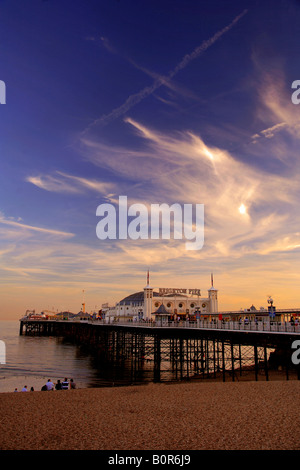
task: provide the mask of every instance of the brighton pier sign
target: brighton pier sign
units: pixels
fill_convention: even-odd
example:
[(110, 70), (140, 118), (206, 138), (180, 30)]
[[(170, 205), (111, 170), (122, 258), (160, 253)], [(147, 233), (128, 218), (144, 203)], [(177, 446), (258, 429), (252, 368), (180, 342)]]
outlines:
[(164, 296), (162, 295), (171, 294), (175, 295), (178, 294), (188, 294), (200, 296), (201, 295), (200, 290), (201, 289), (195, 289), (177, 288), (159, 288), (159, 295)]

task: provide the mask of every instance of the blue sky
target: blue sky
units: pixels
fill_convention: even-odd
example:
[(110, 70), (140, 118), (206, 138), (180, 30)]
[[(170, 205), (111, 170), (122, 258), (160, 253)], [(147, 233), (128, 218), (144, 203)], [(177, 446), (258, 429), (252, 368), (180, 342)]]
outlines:
[[(299, 130), (300, 108), (291, 101), (293, 81), (299, 79), (299, 43), (300, 1), (127, 1), (1, 0), (0, 5), (0, 78), (6, 85), (6, 105), (0, 105), (0, 261), (1, 299), (0, 318), (18, 318), (28, 308), (79, 311), (84, 290), (88, 311), (105, 302), (113, 303), (128, 293), (143, 289), (149, 267), (153, 287), (200, 287), (205, 295), (213, 271), (221, 309), (266, 305), (267, 296), (272, 294), (278, 307), (300, 307), (299, 220)], [(99, 240), (96, 236), (96, 209), (99, 204), (117, 201), (119, 195), (126, 195), (131, 203), (203, 203), (205, 207), (205, 245), (199, 252), (187, 252), (181, 240)]]

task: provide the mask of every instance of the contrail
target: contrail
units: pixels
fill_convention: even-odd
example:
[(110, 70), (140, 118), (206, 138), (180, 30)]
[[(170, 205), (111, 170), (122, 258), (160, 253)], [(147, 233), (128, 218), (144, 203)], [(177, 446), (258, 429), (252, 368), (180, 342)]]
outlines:
[(188, 65), (191, 61), (195, 59), (204, 52), (218, 40), (222, 36), (227, 32), (246, 14), (248, 10), (244, 10), (241, 14), (236, 17), (230, 24), (222, 29), (209, 39), (205, 41), (199, 46), (195, 48), (193, 52), (184, 56), (180, 63), (176, 66), (174, 70), (169, 73), (168, 78), (173, 78), (177, 73)]
[(151, 94), (161, 86), (174, 77), (179, 71), (183, 69), (193, 60), (194, 60), (202, 54), (235, 25), (249, 10), (244, 10), (240, 15), (236, 16), (232, 22), (227, 26), (213, 35), (210, 39), (206, 40), (199, 46), (195, 48), (193, 52), (184, 56), (174, 69), (169, 72), (167, 76), (162, 76), (155, 79), (152, 85), (146, 87), (137, 93), (130, 95), (124, 103), (120, 107), (116, 108), (108, 114), (101, 117), (93, 122), (88, 128), (89, 128), (99, 123), (106, 124), (124, 114), (135, 105)]

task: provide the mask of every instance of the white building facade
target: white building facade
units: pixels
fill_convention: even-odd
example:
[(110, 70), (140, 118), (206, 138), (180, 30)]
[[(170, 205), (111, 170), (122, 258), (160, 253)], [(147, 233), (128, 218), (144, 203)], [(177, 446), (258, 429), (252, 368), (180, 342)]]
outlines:
[(165, 321), (194, 320), (218, 313), (218, 291), (213, 285), (213, 278), (211, 278), (211, 287), (208, 289), (206, 297), (201, 296), (200, 289), (184, 289), (159, 288), (158, 291), (153, 289), (149, 282), (149, 272), (147, 278), (147, 284), (142, 291), (137, 292), (126, 297), (119, 302), (113, 307), (108, 307), (105, 313), (105, 317), (108, 322), (115, 321), (156, 321), (160, 319)]

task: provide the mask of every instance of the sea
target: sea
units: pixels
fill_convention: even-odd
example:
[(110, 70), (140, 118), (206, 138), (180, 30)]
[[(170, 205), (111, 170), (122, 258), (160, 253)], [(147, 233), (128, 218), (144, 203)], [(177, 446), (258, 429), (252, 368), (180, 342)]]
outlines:
[[(19, 335), (19, 321), (0, 321), (0, 344), (1, 348), (0, 361), (0, 393), (7, 392), (21, 391), (24, 386), (30, 391), (32, 386), (35, 391), (39, 391), (49, 378), (55, 383), (59, 380), (73, 379), (77, 388), (90, 388), (120, 385), (126, 385), (130, 383), (130, 378), (125, 375), (117, 379), (113, 373), (106, 369), (102, 369), (96, 365), (92, 356), (87, 352), (73, 344), (62, 341), (62, 339), (54, 337), (32, 336)], [(3, 360), (3, 348), (5, 344), (5, 357)]]

